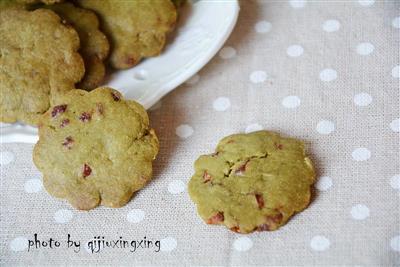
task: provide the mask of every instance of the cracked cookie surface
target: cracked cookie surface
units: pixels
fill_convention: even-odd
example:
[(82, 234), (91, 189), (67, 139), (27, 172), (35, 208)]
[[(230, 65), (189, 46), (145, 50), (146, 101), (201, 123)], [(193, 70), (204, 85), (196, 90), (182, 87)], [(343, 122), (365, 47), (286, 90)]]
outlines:
[(0, 11), (0, 96), (0, 121), (7, 122), (20, 121), (31, 124), (36, 124), (41, 114), (43, 114), (56, 99), (60, 95), (75, 88), (75, 83), (79, 82), (84, 74), (84, 62), (78, 53), (79, 45), (79, 37), (74, 29), (64, 24), (52, 10), (38, 9), (32, 12), (21, 9), (5, 9)]
[(223, 138), (218, 145), (215, 153), (210, 155), (202, 155), (194, 162), (195, 173), (190, 180), (188, 188), (190, 196), (197, 206), (198, 213), (206, 223), (224, 225), (233, 231), (240, 233), (249, 233), (255, 231), (269, 231), (276, 230), (287, 222), (290, 217), (306, 208), (310, 201), (311, 193), (311, 187), (315, 180), (315, 172), (310, 159), (305, 155), (304, 144), (299, 140), (281, 137), (276, 133), (265, 131), (259, 131), (247, 134), (236, 134)]
[(119, 69), (129, 68), (139, 63), (142, 58), (155, 56), (161, 53), (166, 41), (166, 34), (174, 28), (177, 17), (177, 12), (173, 3), (169, 0), (148, 0), (144, 1), (140, 0), (122, 1), (124, 0), (78, 0), (77, 3), (83, 7), (95, 11), (102, 22), (102, 29), (110, 39), (111, 45), (110, 62), (113, 67)]
[(152, 178), (152, 162), (157, 154), (159, 147), (158, 140), (153, 130), (149, 128), (149, 120), (146, 112), (141, 105), (133, 101), (124, 100), (118, 91), (103, 87), (89, 92), (82, 90), (74, 90), (67, 93), (56, 105), (51, 107), (41, 118), (39, 126), (39, 140), (34, 149), (33, 156), (34, 163), (43, 174), (43, 184), (47, 191), (55, 197), (67, 199), (76, 209), (89, 210), (101, 204), (110, 207), (121, 207), (129, 201), (134, 193), (140, 189)]

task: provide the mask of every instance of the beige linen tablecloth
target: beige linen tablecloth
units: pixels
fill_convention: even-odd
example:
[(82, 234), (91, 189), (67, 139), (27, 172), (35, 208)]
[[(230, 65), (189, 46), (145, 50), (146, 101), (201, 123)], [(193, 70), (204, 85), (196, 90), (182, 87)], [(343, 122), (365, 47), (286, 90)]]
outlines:
[[(257, 1), (247, 0), (241, 2), (241, 11), (237, 26), (225, 46), (213, 60), (193, 78), (161, 100), (150, 113), (151, 121), (160, 138), (161, 150), (155, 164), (154, 180), (134, 197), (125, 207), (118, 209), (98, 208), (89, 212), (74, 211), (66, 202), (51, 198), (42, 187), (40, 174), (31, 161), (32, 144), (1, 144), (1, 178), (0, 265), (28, 264), (75, 265), (113, 264), (136, 265), (360, 265), (381, 266), (400, 265), (400, 247), (399, 104), (399, 41), (400, 5), (398, 1)], [(209, 226), (202, 222), (189, 198), (186, 187), (193, 172), (193, 162), (201, 153), (211, 153), (220, 138), (233, 133), (256, 130), (262, 128), (304, 139), (319, 173), (315, 197), (309, 208), (296, 216), (285, 226), (277, 231), (241, 235), (228, 231), (223, 227)], [(102, 236), (107, 241), (115, 240), (139, 241), (137, 249), (116, 247), (103, 249), (95, 254), (85, 243)], [(80, 241), (80, 249), (67, 248), (68, 234), (73, 241)], [(29, 239), (33, 244), (35, 232), (40, 242), (28, 249)], [(48, 248), (50, 238), (54, 239), (52, 248)]]

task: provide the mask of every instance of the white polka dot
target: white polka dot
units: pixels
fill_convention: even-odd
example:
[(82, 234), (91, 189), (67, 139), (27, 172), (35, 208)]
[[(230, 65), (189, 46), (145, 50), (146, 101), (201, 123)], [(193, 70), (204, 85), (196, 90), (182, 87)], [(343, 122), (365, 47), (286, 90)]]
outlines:
[(323, 176), (319, 178), (317, 183), (316, 184), (316, 188), (321, 191), (326, 191), (331, 187), (333, 183), (331, 178), (327, 176)]
[(196, 74), (195, 75), (190, 78), (190, 79), (185, 82), (185, 84), (189, 85), (193, 85), (197, 83), (200, 79), (200, 75)]
[(256, 83), (261, 83), (263, 82), (267, 79), (267, 75), (265, 71), (255, 71), (250, 74), (250, 78), (251, 82)]
[(153, 111), (160, 109), (162, 106), (162, 101), (160, 100), (154, 104), (154, 105), (148, 110)]
[(303, 54), (304, 50), (302, 46), (298, 45), (292, 45), (287, 48), (287, 55), (291, 57), (298, 57)]
[(394, 120), (390, 123), (390, 127), (393, 132), (400, 132), (400, 118)]
[(163, 251), (168, 252), (174, 250), (177, 246), (177, 242), (175, 238), (171, 237), (167, 237), (165, 238), (160, 240), (160, 245), (161, 243), (160, 250)]
[(285, 108), (291, 109), (296, 108), (300, 105), (301, 101), (299, 97), (297, 96), (288, 96), (284, 98), (281, 103)]
[(43, 184), (42, 186), (42, 181), (39, 179), (31, 179), (27, 181), (26, 181), (24, 185), (24, 188), (27, 193), (36, 193), (42, 190)]
[(392, 238), (391, 237), (390, 244), (392, 250), (400, 252), (400, 235), (399, 235), (397, 236), (396, 236)]
[(62, 224), (67, 223), (72, 220), (73, 216), (73, 214), (71, 210), (63, 209), (61, 209), (54, 213), (54, 218), (57, 223), (61, 223)]
[(179, 180), (174, 180), (170, 182), (168, 186), (168, 191), (172, 194), (178, 194), (184, 191), (185, 189), (185, 183), (183, 181)]
[(361, 204), (357, 204), (351, 208), (351, 216), (356, 220), (363, 220), (369, 217), (370, 212), (369, 208), (365, 205)]
[(190, 137), (194, 132), (193, 128), (189, 125), (185, 124), (182, 124), (176, 128), (176, 135), (184, 139)]
[(255, 124), (251, 124), (246, 127), (245, 132), (246, 133), (247, 133), (263, 130), (263, 126), (257, 123), (253, 123)]
[(329, 82), (335, 80), (337, 78), (337, 74), (336, 70), (332, 69), (325, 69), (321, 71), (319, 76), (322, 81)]
[(228, 109), (231, 105), (229, 98), (225, 97), (218, 97), (213, 103), (213, 108), (217, 111), (224, 111)]
[(352, 158), (356, 161), (363, 161), (368, 160), (371, 156), (371, 152), (366, 148), (362, 147), (355, 149), (352, 153)]
[(392, 176), (390, 179), (390, 184), (393, 189), (400, 189), (400, 174), (399, 174)]
[(367, 93), (366, 93), (362, 92), (364, 93), (359, 93), (355, 95), (353, 100), (355, 104), (355, 105), (360, 106), (368, 106), (372, 101), (372, 96)]
[(323, 30), (327, 32), (334, 32), (339, 30), (341, 25), (339, 21), (335, 20), (331, 19), (333, 20), (326, 20), (322, 25)]
[(358, 0), (358, 3), (363, 6), (370, 6), (374, 4), (375, 2), (375, 0)]
[(289, 2), (292, 7), (295, 8), (303, 8), (305, 6), (307, 1), (305, 0), (290, 0)]
[(131, 209), (127, 214), (127, 218), (128, 222), (135, 223), (137, 223), (141, 221), (145, 218), (145, 212), (143, 210), (139, 209)]
[(371, 54), (374, 50), (374, 46), (371, 43), (366, 42), (358, 44), (356, 50), (359, 55), (363, 55), (363, 56)]
[(270, 22), (263, 20), (264, 21), (260, 21), (255, 24), (255, 28), (256, 32), (261, 33), (266, 33), (270, 31), (272, 27), (272, 24)]
[(400, 17), (397, 17), (393, 19), (392, 22), (392, 26), (395, 28), (400, 28)]
[(15, 157), (13, 153), (9, 151), (1, 151), (0, 154), (0, 165), (3, 166), (9, 164), (13, 161), (14, 161)]
[(233, 244), (233, 248), (237, 251), (247, 251), (253, 247), (253, 242), (250, 238), (246, 237), (240, 237), (236, 239)]
[(335, 130), (335, 124), (331, 121), (326, 120), (322, 120), (318, 122), (316, 129), (318, 133), (322, 134), (327, 135), (331, 133)]
[(28, 239), (24, 237), (18, 237), (14, 239), (10, 242), (10, 248), (11, 250), (16, 252), (18, 251), (22, 251), (28, 248)]
[(227, 47), (222, 48), (219, 53), (219, 56), (223, 59), (230, 59), (235, 57), (236, 55), (236, 50), (232, 47), (227, 46)]
[(394, 67), (393, 68), (391, 72), (392, 77), (397, 78), (399, 78), (400, 76), (400, 66), (398, 65)]
[(323, 251), (327, 250), (330, 246), (330, 242), (329, 239), (324, 236), (317, 235), (319, 236), (314, 236), (311, 240), (310, 245), (313, 250), (318, 251)]

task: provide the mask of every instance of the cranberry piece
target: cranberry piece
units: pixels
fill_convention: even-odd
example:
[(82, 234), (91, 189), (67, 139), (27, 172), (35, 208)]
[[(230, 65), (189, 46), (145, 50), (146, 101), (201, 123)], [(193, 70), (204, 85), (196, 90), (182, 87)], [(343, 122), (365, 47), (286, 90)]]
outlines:
[(114, 92), (111, 93), (111, 94), (115, 102), (116, 101), (120, 101), (120, 96)]
[(259, 225), (257, 228), (257, 231), (269, 231), (269, 227), (268, 224), (261, 224), (263, 225)]
[(72, 145), (74, 142), (73, 138), (70, 136), (69, 136), (65, 138), (65, 141), (61, 144), (68, 149), (71, 149)]
[(230, 228), (230, 230), (236, 233), (240, 233), (240, 228), (237, 226)]
[(54, 107), (51, 113), (52, 118), (53, 117), (57, 116), (57, 115), (65, 112), (67, 107), (67, 105), (65, 104), (61, 105), (59, 105)]
[(239, 176), (242, 176), (246, 170), (246, 168), (248, 161), (247, 161), (237, 169), (235, 170), (235, 174)]
[(217, 213), (207, 220), (207, 224), (217, 224), (224, 221), (224, 217), (223, 212), (219, 212)]
[(91, 114), (86, 112), (83, 112), (79, 118), (82, 122), (87, 122), (91, 120)]
[(278, 150), (282, 150), (283, 148), (283, 144), (279, 144), (275, 143), (275, 146)]
[(211, 178), (211, 174), (210, 176), (206, 170), (203, 175), (204, 183), (205, 183), (211, 180), (212, 176)]
[(91, 174), (92, 170), (88, 164), (87, 166), (86, 162), (83, 167), (83, 177), (85, 178)]
[(260, 194), (255, 194), (255, 197), (259, 208), (262, 209), (264, 206), (264, 200), (262, 195)]
[(68, 119), (63, 119), (60, 125), (61, 129), (62, 128), (69, 124), (70, 122), (70, 120)]

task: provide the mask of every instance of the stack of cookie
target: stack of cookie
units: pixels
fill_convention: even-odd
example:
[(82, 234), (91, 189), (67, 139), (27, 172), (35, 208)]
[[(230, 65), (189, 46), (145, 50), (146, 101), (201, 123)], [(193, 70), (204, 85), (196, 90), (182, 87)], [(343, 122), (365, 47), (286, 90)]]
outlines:
[(135, 191), (143, 187), (152, 178), (152, 162), (159, 151), (158, 139), (149, 125), (148, 115), (141, 105), (133, 101), (124, 100), (118, 91), (108, 88), (97, 88), (104, 80), (107, 62), (113, 69), (122, 69), (134, 66), (144, 58), (160, 54), (166, 42), (166, 35), (174, 28), (177, 18), (177, 7), (183, 1), (159, 0), (134, 0), (126, 1), (104, 0), (82, 0), (71, 2), (60, 0), (0, 0), (0, 122), (21, 122), (39, 126), (39, 141), (35, 146), (33, 158), (36, 165), (43, 174), (43, 182), (48, 192), (56, 197), (65, 198), (77, 209), (89, 210), (100, 204), (110, 207), (120, 207), (129, 201)]
[(5, 122), (19, 121), (34, 125), (38, 124), (40, 116), (54, 104), (59, 96), (76, 88), (91, 91), (103, 82), (106, 72), (106, 62), (114, 69), (129, 68), (139, 63), (142, 58), (155, 56), (161, 53), (166, 41), (166, 35), (173, 30), (177, 19), (177, 6), (183, 1), (159, 0), (135, 0), (125, 1), (103, 0), (78, 0), (73, 3), (60, 0), (0, 0), (0, 93), (2, 97), (0, 103), (0, 121)]

